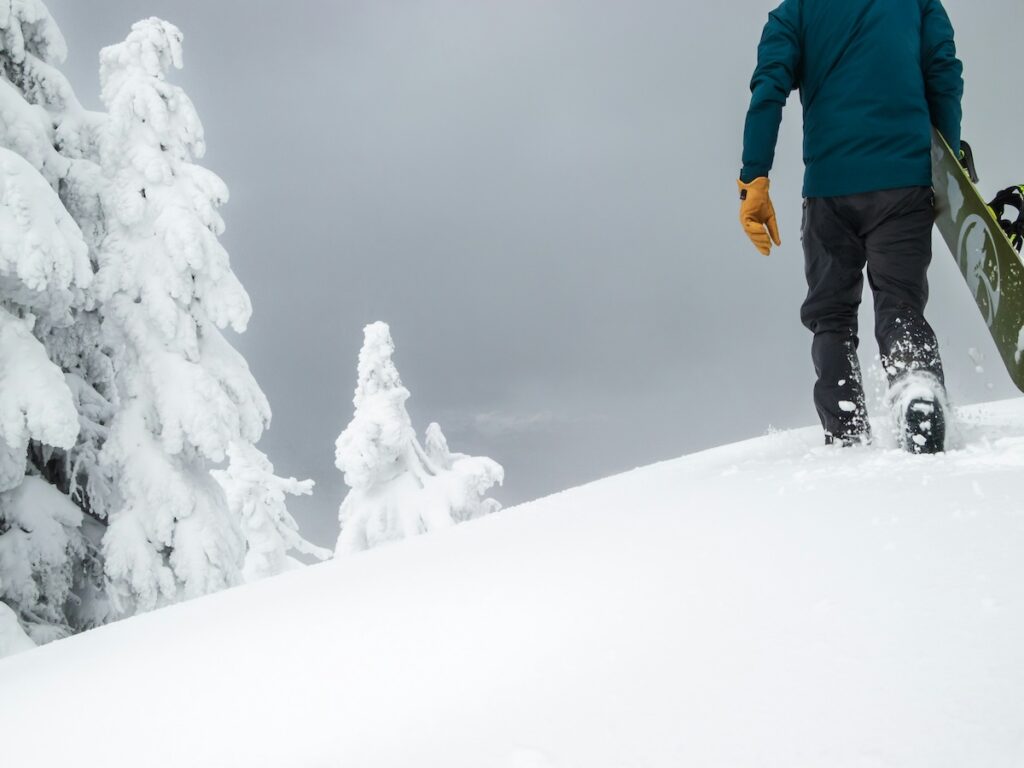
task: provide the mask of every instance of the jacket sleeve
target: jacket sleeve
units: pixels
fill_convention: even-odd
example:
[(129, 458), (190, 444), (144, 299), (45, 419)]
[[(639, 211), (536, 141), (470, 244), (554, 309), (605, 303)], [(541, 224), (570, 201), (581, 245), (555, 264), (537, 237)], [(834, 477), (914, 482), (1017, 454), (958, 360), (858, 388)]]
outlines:
[(745, 123), (743, 145), (741, 180), (745, 182), (767, 175), (773, 164), (783, 108), (790, 94), (798, 85), (801, 58), (800, 29), (800, 0), (786, 0), (770, 14), (758, 48), (757, 65), (750, 84), (752, 96)]
[(959, 151), (961, 138), (962, 100), (964, 85), (962, 75), (963, 67), (961, 61), (957, 58), (952, 25), (940, 0), (926, 0), (923, 7), (922, 26), (922, 65), (929, 108), (932, 122), (954, 150)]

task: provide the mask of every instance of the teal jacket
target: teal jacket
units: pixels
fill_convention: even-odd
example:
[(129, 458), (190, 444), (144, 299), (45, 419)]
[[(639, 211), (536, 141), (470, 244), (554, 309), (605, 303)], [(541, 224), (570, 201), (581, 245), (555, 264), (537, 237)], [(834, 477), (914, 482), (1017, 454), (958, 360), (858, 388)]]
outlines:
[(804, 116), (804, 197), (825, 197), (931, 184), (930, 131), (933, 123), (953, 147), (959, 148), (963, 86), (962, 65), (956, 55), (952, 25), (940, 0), (786, 0), (770, 14), (759, 45), (757, 66), (751, 82), (752, 97), (745, 125), (741, 179), (746, 182), (767, 174), (772, 168), (783, 106), (791, 92), (799, 87)]

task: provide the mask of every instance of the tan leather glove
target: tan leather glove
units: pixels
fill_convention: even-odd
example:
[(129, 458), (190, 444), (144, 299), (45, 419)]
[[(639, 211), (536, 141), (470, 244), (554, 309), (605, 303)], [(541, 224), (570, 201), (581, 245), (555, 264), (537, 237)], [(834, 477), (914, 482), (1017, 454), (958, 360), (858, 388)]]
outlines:
[(771, 249), (772, 240), (776, 246), (782, 246), (776, 216), (769, 194), (769, 177), (758, 177), (748, 184), (738, 180), (741, 201), (740, 210), (740, 221), (744, 230), (754, 245), (762, 255), (769, 256)]

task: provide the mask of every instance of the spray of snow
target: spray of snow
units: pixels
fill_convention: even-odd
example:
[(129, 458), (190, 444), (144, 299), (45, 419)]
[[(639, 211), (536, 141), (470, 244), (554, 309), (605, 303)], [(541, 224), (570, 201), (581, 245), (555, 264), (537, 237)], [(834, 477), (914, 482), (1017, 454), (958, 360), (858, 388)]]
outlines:
[(404, 403), (411, 394), (402, 384), (392, 358), (394, 346), (388, 325), (379, 322), (366, 326), (358, 366), (358, 383), (354, 397), (355, 415), (336, 442), (336, 464), (350, 489), (339, 510), (341, 531), (336, 548), (337, 555), (359, 551), (387, 542), (446, 527), (498, 510), (499, 503), (484, 496), (493, 485), (503, 483), (504, 469), (491, 459), (451, 453), (439, 425), (431, 424), (426, 431), (426, 447), (420, 446)]

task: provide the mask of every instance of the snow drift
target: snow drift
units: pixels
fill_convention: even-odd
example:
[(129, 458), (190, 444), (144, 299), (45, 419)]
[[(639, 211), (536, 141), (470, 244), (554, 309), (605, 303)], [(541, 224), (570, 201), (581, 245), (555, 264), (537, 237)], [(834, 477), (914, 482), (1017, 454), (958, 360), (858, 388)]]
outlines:
[[(232, 767), (650, 768), (664, 766), (917, 766), (1012, 765), (1024, 763), (1024, 495), (1024, 399), (963, 410), (958, 448), (940, 456), (911, 456), (886, 448), (825, 449), (817, 429), (780, 433), (634, 471), (458, 526), (120, 622), (0, 661), (0, 724), (19, 738), (2, 740), (3, 766)], [(99, 740), (83, 705), (117, 719), (117, 738)]]

